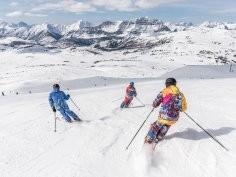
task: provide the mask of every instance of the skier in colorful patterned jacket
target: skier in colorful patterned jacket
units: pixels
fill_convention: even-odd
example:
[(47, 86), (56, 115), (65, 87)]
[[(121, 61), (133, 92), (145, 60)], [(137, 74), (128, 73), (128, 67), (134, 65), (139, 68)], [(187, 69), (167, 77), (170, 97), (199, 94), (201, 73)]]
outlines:
[(156, 143), (161, 140), (165, 136), (171, 125), (175, 124), (178, 120), (180, 111), (182, 112), (186, 110), (187, 109), (187, 105), (186, 100), (183, 94), (184, 93), (181, 93), (176, 85), (176, 79), (174, 78), (168, 78), (165, 83), (166, 87), (166, 88), (161, 91), (157, 96), (153, 102), (153, 107), (155, 108), (159, 106), (161, 103), (161, 106), (158, 117), (158, 120), (151, 124), (150, 129), (146, 137), (145, 138), (145, 142), (148, 143), (156, 142)]
[(135, 98), (137, 95), (137, 94), (136, 90), (134, 86), (134, 82), (130, 82), (129, 86), (126, 88), (126, 95), (124, 101), (121, 103), (120, 108), (127, 108), (132, 101), (134, 96)]
[(53, 86), (53, 90), (49, 95), (49, 102), (51, 107), (54, 113), (57, 110), (61, 113), (64, 119), (68, 122), (72, 122), (71, 118), (72, 118), (77, 121), (80, 121), (79, 117), (72, 111), (69, 108), (67, 103), (66, 102), (70, 97), (70, 95), (66, 95), (63, 91), (60, 91), (60, 86), (58, 84), (54, 84)]

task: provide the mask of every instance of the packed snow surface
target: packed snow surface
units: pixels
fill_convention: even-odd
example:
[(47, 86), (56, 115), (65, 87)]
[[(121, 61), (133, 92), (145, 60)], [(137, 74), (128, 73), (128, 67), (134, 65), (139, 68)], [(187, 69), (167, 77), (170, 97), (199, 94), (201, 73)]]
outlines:
[[(133, 58), (129, 55), (115, 58), (118, 54), (111, 60), (111, 55), (95, 56), (85, 54), (77, 55), (66, 53), (56, 53), (52, 54), (40, 53), (35, 54), (26, 53), (2, 52), (0, 60), (0, 89), (6, 94), (0, 98), (0, 147), (1, 151), (0, 162), (0, 177), (7, 177), (153, 177), (200, 177), (235, 177), (234, 169), (236, 165), (236, 123), (235, 118), (236, 112), (235, 108), (236, 100), (236, 67), (232, 68), (233, 72), (229, 72), (229, 65), (222, 66), (210, 65), (187, 66), (177, 62), (175, 64), (156, 61), (152, 58)], [(144, 138), (149, 128), (149, 124), (157, 120), (158, 108), (152, 113), (127, 151), (127, 145), (152, 109), (152, 102), (155, 97), (164, 87), (165, 77), (176, 77), (178, 86), (185, 95), (188, 103), (188, 114), (228, 149), (228, 152), (212, 139), (182, 112), (178, 123), (171, 127), (165, 139), (157, 145), (156, 150), (152, 153), (151, 146), (143, 145)], [(80, 110), (80, 112), (69, 99), (68, 104), (73, 111), (79, 115), (83, 122), (66, 123), (57, 111), (57, 131), (54, 133), (54, 115), (48, 103), (48, 97), (52, 85), (55, 81), (59, 83), (64, 91), (69, 94)], [(135, 98), (130, 108), (121, 110), (119, 106), (124, 96), (125, 88), (133, 78), (138, 94), (137, 98), (144, 103), (145, 107)], [(159, 69), (151, 70), (152, 65)]]

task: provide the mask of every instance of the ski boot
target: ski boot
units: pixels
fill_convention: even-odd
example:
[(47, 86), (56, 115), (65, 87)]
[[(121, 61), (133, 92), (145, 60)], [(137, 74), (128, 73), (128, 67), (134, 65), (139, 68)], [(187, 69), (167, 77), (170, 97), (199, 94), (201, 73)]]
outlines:
[(72, 123), (72, 120), (69, 118), (66, 119), (65, 117), (65, 121), (69, 123)]
[(148, 132), (147, 136), (145, 138), (145, 143), (151, 144), (153, 141), (155, 137), (155, 136), (152, 132)]

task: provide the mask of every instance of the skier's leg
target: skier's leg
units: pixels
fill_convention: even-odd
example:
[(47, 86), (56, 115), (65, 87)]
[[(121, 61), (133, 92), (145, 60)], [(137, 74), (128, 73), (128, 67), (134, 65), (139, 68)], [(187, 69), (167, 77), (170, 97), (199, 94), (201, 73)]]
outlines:
[(124, 107), (126, 107), (127, 108), (131, 102), (133, 100), (131, 99), (127, 97), (126, 97), (124, 101), (125, 103)]
[(150, 128), (146, 137), (145, 138), (145, 142), (147, 143), (151, 143), (155, 140), (156, 136), (158, 133), (160, 129), (160, 128), (157, 123), (157, 121), (155, 121), (155, 122), (151, 124)]
[(165, 125), (167, 124), (163, 125), (162, 126), (159, 131), (156, 137), (156, 138), (158, 141), (162, 140), (168, 131), (171, 125)]
[(72, 111), (68, 108), (66, 108), (65, 111), (66, 114), (71, 117), (75, 120), (80, 120), (78, 116)]
[(123, 101), (120, 106), (120, 108), (124, 108), (125, 104), (125, 102)]
[(59, 110), (63, 117), (67, 122), (71, 122), (71, 121), (70, 117), (66, 114), (65, 109), (61, 108)]
[(121, 108), (126, 108), (127, 107), (127, 103), (129, 100), (126, 96), (124, 100), (121, 104), (120, 107)]
[(130, 103), (131, 103), (132, 99), (129, 99), (126, 104), (126, 107), (129, 107)]

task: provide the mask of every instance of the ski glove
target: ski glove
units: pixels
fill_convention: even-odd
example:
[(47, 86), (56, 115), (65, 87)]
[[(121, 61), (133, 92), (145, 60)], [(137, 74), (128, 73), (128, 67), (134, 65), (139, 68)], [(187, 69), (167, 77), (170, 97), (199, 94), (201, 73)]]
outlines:
[(70, 98), (70, 95), (68, 93), (67, 97)]
[(54, 106), (52, 108), (53, 112), (56, 112), (56, 110)]

